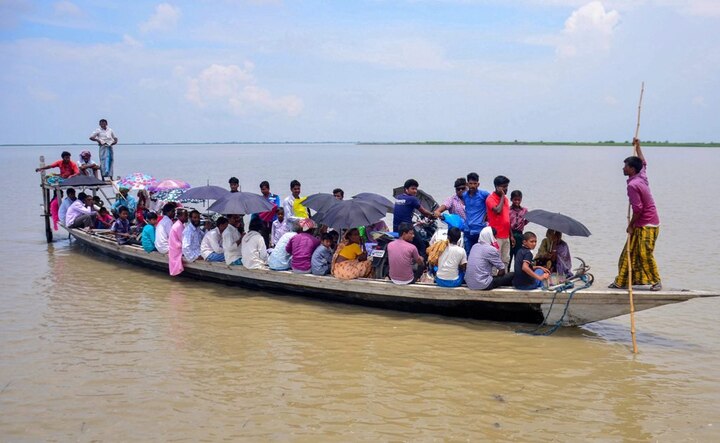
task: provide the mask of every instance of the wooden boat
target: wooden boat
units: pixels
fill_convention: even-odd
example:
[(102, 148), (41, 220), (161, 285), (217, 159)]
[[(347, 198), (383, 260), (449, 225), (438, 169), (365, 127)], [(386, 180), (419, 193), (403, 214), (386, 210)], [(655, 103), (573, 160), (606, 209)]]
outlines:
[[(384, 308), (417, 312), (430, 312), (453, 316), (503, 321), (565, 326), (577, 326), (630, 313), (627, 291), (591, 287), (574, 292), (569, 288), (561, 291), (541, 290), (523, 291), (510, 288), (501, 288), (489, 291), (471, 290), (465, 287), (455, 288), (442, 288), (431, 284), (395, 285), (388, 281), (364, 279), (346, 281), (330, 277), (295, 274), (288, 271), (248, 270), (241, 266), (228, 266), (223, 263), (197, 262), (186, 264), (182, 276), (282, 294), (292, 294)], [(71, 237), (84, 246), (101, 254), (130, 263), (168, 273), (167, 256), (156, 252), (148, 253), (138, 246), (119, 246), (113, 238), (76, 229), (68, 229)], [(656, 292), (639, 289), (634, 291), (635, 310), (639, 311), (701, 297), (714, 297), (720, 294), (689, 290), (665, 290)]]

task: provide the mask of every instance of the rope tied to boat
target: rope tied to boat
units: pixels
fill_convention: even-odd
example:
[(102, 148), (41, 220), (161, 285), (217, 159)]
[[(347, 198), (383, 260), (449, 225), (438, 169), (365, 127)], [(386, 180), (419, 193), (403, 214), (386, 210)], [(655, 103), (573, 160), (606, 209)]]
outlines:
[[(591, 287), (595, 279), (592, 274), (587, 273), (578, 276), (576, 280), (583, 282), (582, 286), (575, 287), (575, 281), (567, 281), (555, 288), (550, 305), (546, 313), (544, 313), (544, 319), (548, 318), (551, 312), (558, 294), (565, 292), (571, 289), (564, 307), (563, 313), (559, 319), (551, 326), (546, 324), (545, 320), (533, 330), (518, 330), (514, 332), (518, 333), (527, 334), (535, 336), (548, 336), (554, 333), (562, 326), (568, 311), (570, 303), (577, 292)], [(550, 326), (550, 328), (543, 330), (546, 326)]]

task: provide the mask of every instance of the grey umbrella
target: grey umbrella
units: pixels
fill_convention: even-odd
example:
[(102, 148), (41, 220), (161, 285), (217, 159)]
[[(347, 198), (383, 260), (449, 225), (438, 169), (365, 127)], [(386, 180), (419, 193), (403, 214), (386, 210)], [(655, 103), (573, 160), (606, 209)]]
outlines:
[(189, 189), (184, 191), (180, 198), (184, 199), (217, 200), (231, 193), (228, 189), (218, 186), (210, 185), (202, 186)]
[(374, 204), (378, 207), (385, 210), (387, 212), (392, 212), (394, 208), (394, 202), (379, 194), (374, 193), (364, 192), (353, 196), (354, 199), (356, 199), (369, 202)]
[(264, 196), (247, 192), (237, 192), (233, 193), (229, 193), (208, 207), (208, 210), (223, 214), (249, 214), (268, 211), (273, 209), (273, 204), (268, 201)]
[(553, 230), (572, 236), (582, 236), (587, 237), (591, 235), (590, 231), (580, 222), (566, 215), (559, 213), (555, 213), (540, 209), (536, 209), (526, 213), (525, 218), (529, 221)]
[(316, 211), (320, 213), (325, 212), (339, 202), (340, 202), (333, 194), (325, 193), (316, 193), (308, 196), (301, 204), (305, 207)]
[(385, 211), (371, 204), (371, 203), (356, 199), (340, 201), (321, 215), (320, 219), (315, 221), (326, 225), (335, 229), (344, 229), (374, 224), (385, 216)]

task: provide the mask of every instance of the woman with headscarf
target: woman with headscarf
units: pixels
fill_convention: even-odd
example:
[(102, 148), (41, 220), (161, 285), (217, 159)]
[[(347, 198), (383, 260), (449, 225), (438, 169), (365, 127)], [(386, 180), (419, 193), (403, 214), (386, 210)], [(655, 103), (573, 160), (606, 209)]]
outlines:
[[(514, 273), (506, 273), (505, 266), (501, 258), (499, 250), (491, 227), (485, 227), (479, 234), (478, 242), (472, 247), (468, 259), (465, 281), (469, 289), (483, 290), (487, 290), (502, 286), (511, 286)], [(493, 269), (498, 269), (497, 276), (493, 276)]]
[(367, 253), (362, 250), (360, 233), (356, 227), (348, 230), (342, 242), (338, 246), (333, 258), (332, 271), (332, 275), (339, 279), (353, 279), (369, 277), (372, 271), (372, 262), (368, 260)]
[(562, 238), (562, 233), (558, 231), (548, 230), (545, 238), (542, 242), (536, 257), (536, 262), (543, 265), (552, 272), (557, 274), (562, 278), (566, 278), (572, 276), (572, 260), (568, 244)]

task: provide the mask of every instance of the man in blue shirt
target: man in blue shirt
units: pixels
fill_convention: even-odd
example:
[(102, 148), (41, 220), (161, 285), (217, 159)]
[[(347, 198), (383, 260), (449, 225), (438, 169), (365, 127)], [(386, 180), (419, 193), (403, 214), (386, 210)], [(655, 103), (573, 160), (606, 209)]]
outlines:
[[(418, 190), (419, 183), (413, 179), (408, 179), (404, 184), (404, 193), (399, 195), (395, 198), (395, 202), (393, 212), (393, 231), (398, 232), (400, 223), (408, 223), (412, 225), (412, 218), (414, 210), (418, 210), (423, 216), (430, 218), (435, 218), (434, 214), (430, 211), (421, 206), (420, 200), (416, 197)], [(421, 256), (426, 257), (426, 246), (420, 235), (416, 234), (413, 239), (413, 243), (417, 248)]]
[(486, 198), (491, 194), (487, 191), (478, 189), (479, 183), (479, 177), (477, 173), (472, 172), (467, 175), (467, 183), (468, 189), (463, 195), (463, 199), (465, 203), (466, 221), (464, 235), (465, 235), (464, 246), (468, 255), (473, 245), (477, 243), (480, 232), (486, 225)]

